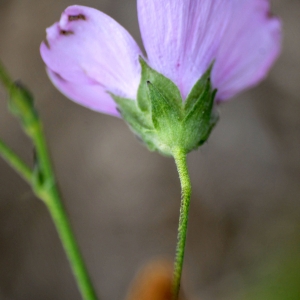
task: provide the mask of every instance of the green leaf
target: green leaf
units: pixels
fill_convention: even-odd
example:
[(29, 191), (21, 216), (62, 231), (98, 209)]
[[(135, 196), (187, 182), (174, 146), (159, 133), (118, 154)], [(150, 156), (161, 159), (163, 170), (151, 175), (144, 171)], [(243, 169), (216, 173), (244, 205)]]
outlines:
[(206, 128), (206, 131), (202, 131), (202, 134), (197, 146), (194, 148), (190, 150), (192, 150), (197, 148), (205, 143), (209, 137), (211, 133), (211, 132), (219, 120), (219, 116), (217, 112), (216, 111), (212, 111), (211, 117), (209, 123)]
[(208, 79), (203, 89), (201, 94), (198, 97), (198, 98), (193, 101), (193, 105), (191, 105), (188, 109), (184, 110), (187, 112), (186, 113), (184, 120), (185, 123), (189, 122), (193, 122), (193, 120), (198, 120), (205, 123), (210, 119), (211, 112), (213, 104), (214, 98), (212, 91), (210, 80)]
[(158, 150), (156, 146), (156, 134), (152, 122), (151, 118), (145, 113), (141, 112), (137, 105), (136, 101), (129, 99), (124, 98), (111, 94), (112, 98), (114, 99), (118, 106), (120, 112), (123, 118), (128, 124), (130, 128), (138, 138), (138, 139), (142, 141), (146, 144), (150, 151)]
[(153, 127), (150, 120), (147, 118), (145, 116), (139, 109), (136, 104), (136, 101), (130, 99), (119, 97), (115, 95), (111, 94), (111, 95), (117, 104), (120, 112), (124, 120), (126, 120), (131, 126), (137, 130), (143, 129), (147, 129), (151, 130)]
[(178, 105), (164, 94), (157, 89), (155, 85), (154, 85), (149, 81), (146, 83), (148, 84), (150, 100), (151, 100), (152, 118), (153, 124), (156, 130), (168, 129), (166, 127), (171, 127), (181, 121), (182, 117), (182, 107), (178, 107)]
[(185, 105), (185, 117), (183, 121), (184, 132), (183, 137), (185, 141), (184, 142), (187, 152), (197, 148), (205, 142), (208, 138), (213, 128), (217, 122), (218, 118), (217, 114), (213, 111), (215, 95), (216, 95), (216, 90), (213, 91), (209, 75), (211, 72), (211, 66), (208, 70), (195, 85), (192, 90)]
[(39, 117), (36, 109), (34, 104), (34, 100), (32, 95), (27, 88), (23, 86), (20, 82), (18, 82), (11, 85), (9, 92), (9, 99), (8, 106), (11, 113), (18, 117), (24, 130), (28, 135), (32, 137), (36, 128), (38, 122), (39, 124)]
[(182, 100), (180, 92), (178, 88), (172, 81), (148, 66), (148, 64), (144, 61), (142, 57), (140, 57), (141, 71), (141, 80), (138, 91), (137, 98), (138, 105), (141, 111), (151, 114), (151, 101), (149, 98), (148, 86), (147, 82), (150, 81), (156, 88), (162, 94), (168, 99), (174, 103), (174, 106), (177, 106), (177, 109), (180, 110), (182, 106)]
[(39, 120), (38, 114), (34, 106), (34, 102), (33, 97), (29, 90), (23, 86), (20, 82), (14, 82), (10, 77), (8, 73), (0, 61), (0, 82), (2, 82), (4, 86), (7, 90), (9, 95), (9, 102), (8, 106), (11, 113), (15, 115), (19, 119), (24, 130), (28, 135), (32, 137), (32, 135), (35, 130), (36, 124)]
[(193, 107), (195, 103), (199, 98), (206, 88), (207, 82), (207, 80), (210, 80), (210, 78), (213, 66), (214, 66), (214, 61), (213, 61), (207, 70), (196, 83), (193, 87), (188, 96), (185, 102), (185, 109), (186, 113), (189, 113), (190, 110), (194, 108)]

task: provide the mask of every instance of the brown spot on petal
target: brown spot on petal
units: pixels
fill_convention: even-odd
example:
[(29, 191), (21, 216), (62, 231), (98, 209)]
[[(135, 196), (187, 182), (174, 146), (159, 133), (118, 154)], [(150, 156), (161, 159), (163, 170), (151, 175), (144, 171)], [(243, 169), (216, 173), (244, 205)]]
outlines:
[(86, 17), (82, 14), (78, 14), (80, 15), (70, 15), (68, 18), (69, 21), (85, 20), (86, 20)]
[(74, 32), (73, 31), (61, 30), (60, 29), (60, 34), (67, 36), (74, 34)]
[(47, 37), (44, 41), (44, 43), (48, 49), (50, 49), (50, 45), (47, 39)]

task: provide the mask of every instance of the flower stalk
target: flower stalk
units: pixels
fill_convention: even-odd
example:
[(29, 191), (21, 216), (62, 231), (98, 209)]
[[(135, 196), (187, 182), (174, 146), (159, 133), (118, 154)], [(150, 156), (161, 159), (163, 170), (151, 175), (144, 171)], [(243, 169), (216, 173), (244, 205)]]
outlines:
[(13, 82), (5, 69), (0, 62), (0, 79), (9, 93), (9, 107), (12, 113), (18, 117), (21, 123), (23, 129), (31, 139), (34, 146), (35, 158), (35, 164), (33, 170), (28, 166), (0, 139), (0, 154), (10, 165), (14, 169), (30, 184), (35, 195), (45, 203), (49, 211), (57, 230), (66, 254), (68, 258), (79, 289), (84, 300), (97, 300), (96, 294), (89, 276), (81, 254), (60, 196), (51, 164), (42, 124), (34, 105), (33, 99), (29, 91), (19, 84)]
[(47, 207), (54, 223), (69, 261), (79, 289), (84, 300), (98, 300), (90, 278), (78, 245), (70, 224), (66, 211), (60, 197), (54, 174), (52, 170), (46, 143), (42, 128), (41, 123), (38, 123), (34, 135), (33, 141), (35, 146), (37, 159), (40, 161), (41, 175), (45, 178), (38, 178), (38, 182), (33, 183), (33, 188), (37, 196), (42, 200), (43, 200)]
[(184, 259), (185, 248), (187, 232), (188, 222), (188, 218), (191, 195), (191, 183), (187, 165), (187, 155), (185, 151), (181, 149), (176, 149), (173, 153), (179, 176), (181, 184), (181, 191), (182, 189), (179, 221), (177, 242), (176, 253), (174, 265), (173, 286), (173, 300), (177, 300), (179, 295), (181, 278)]
[(13, 150), (6, 145), (1, 139), (0, 141), (0, 153), (3, 158), (16, 172), (20, 174), (20, 175), (24, 180), (30, 184), (31, 184), (32, 174), (32, 172), (30, 168), (15, 154)]

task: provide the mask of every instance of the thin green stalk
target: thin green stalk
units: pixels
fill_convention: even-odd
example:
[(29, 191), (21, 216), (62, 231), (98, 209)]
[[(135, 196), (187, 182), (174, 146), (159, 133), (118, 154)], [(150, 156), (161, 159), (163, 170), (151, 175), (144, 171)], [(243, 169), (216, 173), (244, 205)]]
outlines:
[(177, 300), (178, 298), (180, 287), (181, 277), (183, 265), (185, 249), (188, 221), (188, 216), (190, 203), (191, 193), (191, 184), (187, 166), (187, 155), (185, 151), (181, 149), (174, 149), (173, 154), (179, 175), (181, 186), (182, 193), (181, 198), (180, 214), (179, 221), (178, 234), (176, 252), (175, 260), (174, 264), (173, 291), (173, 299)]
[(52, 170), (50, 159), (41, 122), (35, 109), (32, 96), (25, 88), (20, 85), (14, 83), (3, 66), (0, 61), (0, 80), (8, 91), (10, 95), (10, 109), (20, 120), (24, 130), (33, 141), (36, 156), (35, 167), (33, 171), (4, 143), (0, 139), (0, 155), (31, 185), (34, 192), (46, 205), (56, 226), (58, 233), (68, 258), (79, 289), (84, 300), (96, 300), (97, 297), (85, 265), (77, 243), (72, 230), (64, 207), (61, 200), (56, 183), (54, 174)]
[(46, 178), (44, 180), (45, 184), (41, 190), (37, 187), (36, 193), (45, 203), (48, 208), (56, 227), (64, 248), (69, 260), (75, 277), (83, 299), (88, 300), (96, 300), (97, 297), (87, 270), (74, 235), (65, 210), (60, 197), (55, 181), (54, 175), (52, 170), (48, 152), (41, 124), (39, 121), (36, 125), (37, 127), (33, 134), (33, 140), (35, 147), (37, 156), (39, 160), (41, 170)]
[(32, 176), (32, 172), (30, 168), (14, 153), (12, 149), (10, 149), (1, 139), (0, 142), (0, 154), (7, 163), (11, 165), (11, 167), (17, 171), (23, 178), (26, 181), (30, 184), (31, 184)]
[(42, 140), (39, 140), (40, 148), (38, 155), (43, 154), (45, 162), (49, 166), (48, 173), (49, 177), (45, 180), (51, 184), (44, 186), (34, 187), (32, 171), (30, 169), (7, 145), (0, 140), (0, 155), (30, 184), (38, 197), (43, 200), (49, 210), (54, 223), (56, 227), (64, 248), (71, 265), (75, 277), (80, 291), (84, 300), (96, 300), (97, 298), (82, 257), (80, 251), (68, 220), (68, 217), (61, 201), (57, 188), (52, 178), (50, 181), (46, 180), (53, 177), (50, 167), (46, 159), (47, 153), (44, 147)]
[(74, 235), (64, 207), (61, 201), (56, 187), (54, 186), (48, 196), (45, 202), (48, 208), (57, 230), (70, 263), (80, 291), (83, 299), (88, 300), (96, 300), (97, 297), (87, 270), (81, 254), (79, 249)]

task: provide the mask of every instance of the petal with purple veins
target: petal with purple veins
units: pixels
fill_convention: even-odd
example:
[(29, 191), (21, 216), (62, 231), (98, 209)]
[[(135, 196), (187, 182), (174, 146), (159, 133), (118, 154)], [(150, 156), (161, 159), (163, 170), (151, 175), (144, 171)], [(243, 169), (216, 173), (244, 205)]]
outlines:
[(167, 0), (154, 0), (150, 1), (146, 0), (138, 0), (138, 10), (140, 27), (143, 40), (148, 57), (149, 62), (152, 67), (174, 81), (179, 88), (184, 99), (195, 83), (207, 69), (215, 57), (228, 21), (230, 16), (230, 9), (232, 4), (230, 0)]
[(212, 83), (218, 90), (217, 99), (223, 100), (233, 96), (238, 92), (258, 82), (263, 78), (278, 55), (280, 50), (280, 22), (275, 18), (269, 16), (269, 0), (173, 0), (138, 0), (138, 9), (141, 32), (150, 65), (155, 69), (174, 81), (180, 89), (182, 95), (185, 99), (195, 83), (207, 69), (212, 61), (216, 60), (212, 76)]
[(223, 39), (218, 51), (216, 62), (212, 75), (212, 82), (219, 90), (217, 96), (219, 102), (230, 98), (239, 92), (260, 82), (267, 74), (270, 68), (279, 55), (281, 48), (281, 23), (278, 18), (271, 16), (270, 11), (269, 0), (235, 0), (231, 15), (232, 21), (228, 25)]

